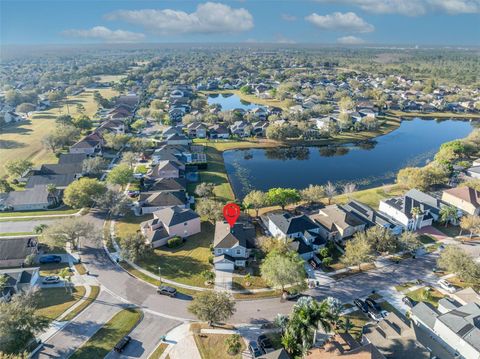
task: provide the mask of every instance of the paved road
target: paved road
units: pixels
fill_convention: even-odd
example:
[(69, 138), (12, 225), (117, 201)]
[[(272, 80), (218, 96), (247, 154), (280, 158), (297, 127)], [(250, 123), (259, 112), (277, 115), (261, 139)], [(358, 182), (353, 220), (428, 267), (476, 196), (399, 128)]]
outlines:
[(48, 225), (54, 223), (56, 220), (41, 219), (36, 220), (20, 221), (10, 221), (0, 222), (0, 233), (33, 232), (34, 228), (39, 225), (44, 224)]
[(106, 291), (101, 291), (96, 301), (89, 306), (74, 320), (68, 324), (60, 331), (46, 341), (44, 346), (41, 351), (36, 354), (34, 358), (44, 359), (49, 358), (67, 358), (87, 340), (111, 318), (116, 313), (127, 305)]
[(132, 337), (132, 341), (128, 345), (123, 353), (119, 354), (113, 351), (108, 354), (104, 359), (129, 358), (147, 358), (156, 348), (160, 341), (160, 337), (167, 334), (172, 328), (181, 323), (182, 322), (160, 317), (152, 313), (146, 312), (143, 319), (135, 328), (130, 335)]

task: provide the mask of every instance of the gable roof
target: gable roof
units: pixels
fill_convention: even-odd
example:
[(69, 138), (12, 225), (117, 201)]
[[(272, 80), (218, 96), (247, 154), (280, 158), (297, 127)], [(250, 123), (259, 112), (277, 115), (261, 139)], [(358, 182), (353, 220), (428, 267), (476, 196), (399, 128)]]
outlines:
[(355, 227), (366, 223), (366, 221), (357, 215), (353, 213), (347, 211), (339, 205), (334, 204), (321, 209), (317, 215), (311, 216), (314, 220), (324, 225), (325, 227), (330, 229), (334, 225), (339, 228), (345, 229), (351, 226)]
[(185, 205), (186, 201), (186, 196), (184, 192), (176, 191), (178, 192), (147, 192), (141, 193), (139, 198), (139, 202), (143, 202), (142, 206), (150, 206), (154, 207), (159, 206), (181, 206)]
[(74, 163), (50, 164), (43, 164), (38, 171), (34, 171), (36, 175), (49, 175), (54, 174), (52, 175), (65, 174), (79, 174), (83, 172), (82, 165), (83, 167), (83, 162), (72, 162)]
[(305, 215), (293, 216), (286, 212), (284, 213), (268, 213), (267, 216), (272, 223), (283, 233), (286, 235), (302, 232), (318, 228), (318, 225), (313, 222), (310, 218)]
[(52, 174), (36, 175), (29, 177), (25, 188), (31, 188), (38, 187), (40, 184), (45, 186), (51, 184), (55, 185), (57, 187), (66, 187), (75, 180), (75, 173), (68, 173), (64, 174)]
[(384, 202), (405, 214), (408, 218), (412, 218), (412, 212), (411, 214), (413, 208), (420, 208), (421, 212), (428, 210), (438, 215), (442, 201), (433, 197), (416, 189), (411, 189), (402, 197), (396, 197), (385, 200)]
[(365, 222), (370, 225), (378, 225), (384, 227), (390, 228), (394, 228), (397, 224), (393, 220), (389, 218), (385, 215), (377, 211), (365, 204), (355, 200), (353, 200), (342, 206), (345, 211), (349, 212), (358, 217)]
[(154, 217), (161, 221), (167, 227), (176, 225), (177, 224), (187, 222), (194, 219), (199, 218), (199, 215), (191, 209), (182, 208), (178, 207), (172, 207), (166, 208), (160, 210), (153, 213)]
[(438, 315), (438, 320), (444, 324), (478, 351), (480, 351), (480, 305), (475, 303), (470, 303), (439, 316)]
[(149, 187), (149, 191), (185, 191), (187, 182), (185, 178), (161, 178), (161, 179), (154, 181)]
[(214, 243), (214, 248), (231, 248), (238, 245), (242, 247), (249, 248), (253, 247), (253, 243), (255, 238), (255, 230), (253, 226), (249, 224), (245, 223), (241, 223), (237, 222), (232, 229), (227, 222), (223, 221), (217, 221), (215, 226)]
[[(45, 185), (40, 185), (38, 186), (32, 186), (32, 188), (29, 188), (22, 191), (13, 191), (8, 193), (5, 198), (4, 201), (5, 206), (15, 206), (33, 204), (49, 204), (49, 194)], [(36, 175), (32, 177), (37, 177)]]
[(460, 187), (458, 187), (446, 190), (443, 191), (443, 192), (467, 202), (470, 203), (476, 207), (480, 207), (480, 192), (479, 192), (472, 188), (464, 186)]
[(61, 164), (68, 164), (80, 162), (81, 164), (87, 157), (87, 155), (83, 153), (69, 153), (65, 154), (60, 154), (58, 163)]
[(24, 259), (35, 251), (38, 245), (38, 241), (36, 237), (16, 237), (14, 238), (4, 238), (0, 239), (0, 261), (5, 260), (20, 259)]

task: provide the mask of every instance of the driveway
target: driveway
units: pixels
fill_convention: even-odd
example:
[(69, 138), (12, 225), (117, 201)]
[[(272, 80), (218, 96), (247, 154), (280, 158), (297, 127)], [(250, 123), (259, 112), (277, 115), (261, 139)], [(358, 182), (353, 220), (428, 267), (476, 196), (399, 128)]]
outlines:
[(226, 270), (215, 270), (215, 290), (230, 290), (232, 289), (232, 285), (233, 275), (232, 271)]

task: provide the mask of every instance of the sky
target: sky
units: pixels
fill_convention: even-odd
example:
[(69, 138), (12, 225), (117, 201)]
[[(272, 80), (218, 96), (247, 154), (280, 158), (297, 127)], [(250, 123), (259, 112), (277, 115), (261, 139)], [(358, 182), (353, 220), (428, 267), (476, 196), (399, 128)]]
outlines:
[(368, 45), (417, 45), (480, 46), (480, 0), (267, 0), (193, 1), (181, 0), (171, 1), (76, 0), (36, 1), (22, 0), (0, 0), (0, 41), (2, 45), (15, 44), (136, 43), (226, 43), (254, 43)]

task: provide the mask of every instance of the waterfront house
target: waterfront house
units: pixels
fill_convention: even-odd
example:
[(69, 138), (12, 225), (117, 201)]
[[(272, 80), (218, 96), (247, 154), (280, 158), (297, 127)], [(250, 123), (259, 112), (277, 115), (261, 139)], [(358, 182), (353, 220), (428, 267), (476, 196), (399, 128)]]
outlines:
[(170, 134), (166, 139), (166, 143), (169, 145), (188, 145), (193, 141), (183, 134)]
[(338, 241), (343, 240), (352, 236), (359, 231), (364, 231), (367, 224), (367, 222), (359, 216), (354, 213), (347, 211), (343, 207), (336, 204), (333, 204), (319, 210), (318, 214), (310, 216), (311, 219), (325, 228), (327, 228), (330, 233), (329, 237)]
[(210, 139), (227, 139), (231, 136), (230, 135), (229, 129), (222, 125), (216, 124), (212, 125), (209, 129), (209, 135)]
[(463, 212), (472, 215), (480, 215), (480, 192), (476, 191), (475, 189), (464, 186), (445, 190), (443, 191), (442, 196), (442, 201), (457, 208)]
[(254, 246), (255, 236), (255, 229), (252, 224), (245, 222), (238, 222), (231, 228), (227, 222), (223, 221), (216, 221), (213, 247), (215, 256), (214, 260), (215, 270), (233, 271), (234, 267), (245, 267), (248, 259)]
[(238, 121), (234, 122), (230, 127), (230, 131), (234, 136), (245, 137), (249, 137), (251, 134), (251, 128), (250, 124), (244, 121)]
[(184, 166), (177, 161), (167, 160), (162, 160), (157, 163), (153, 168), (148, 171), (147, 176), (152, 179), (163, 178), (179, 178), (181, 173), (185, 168)]

